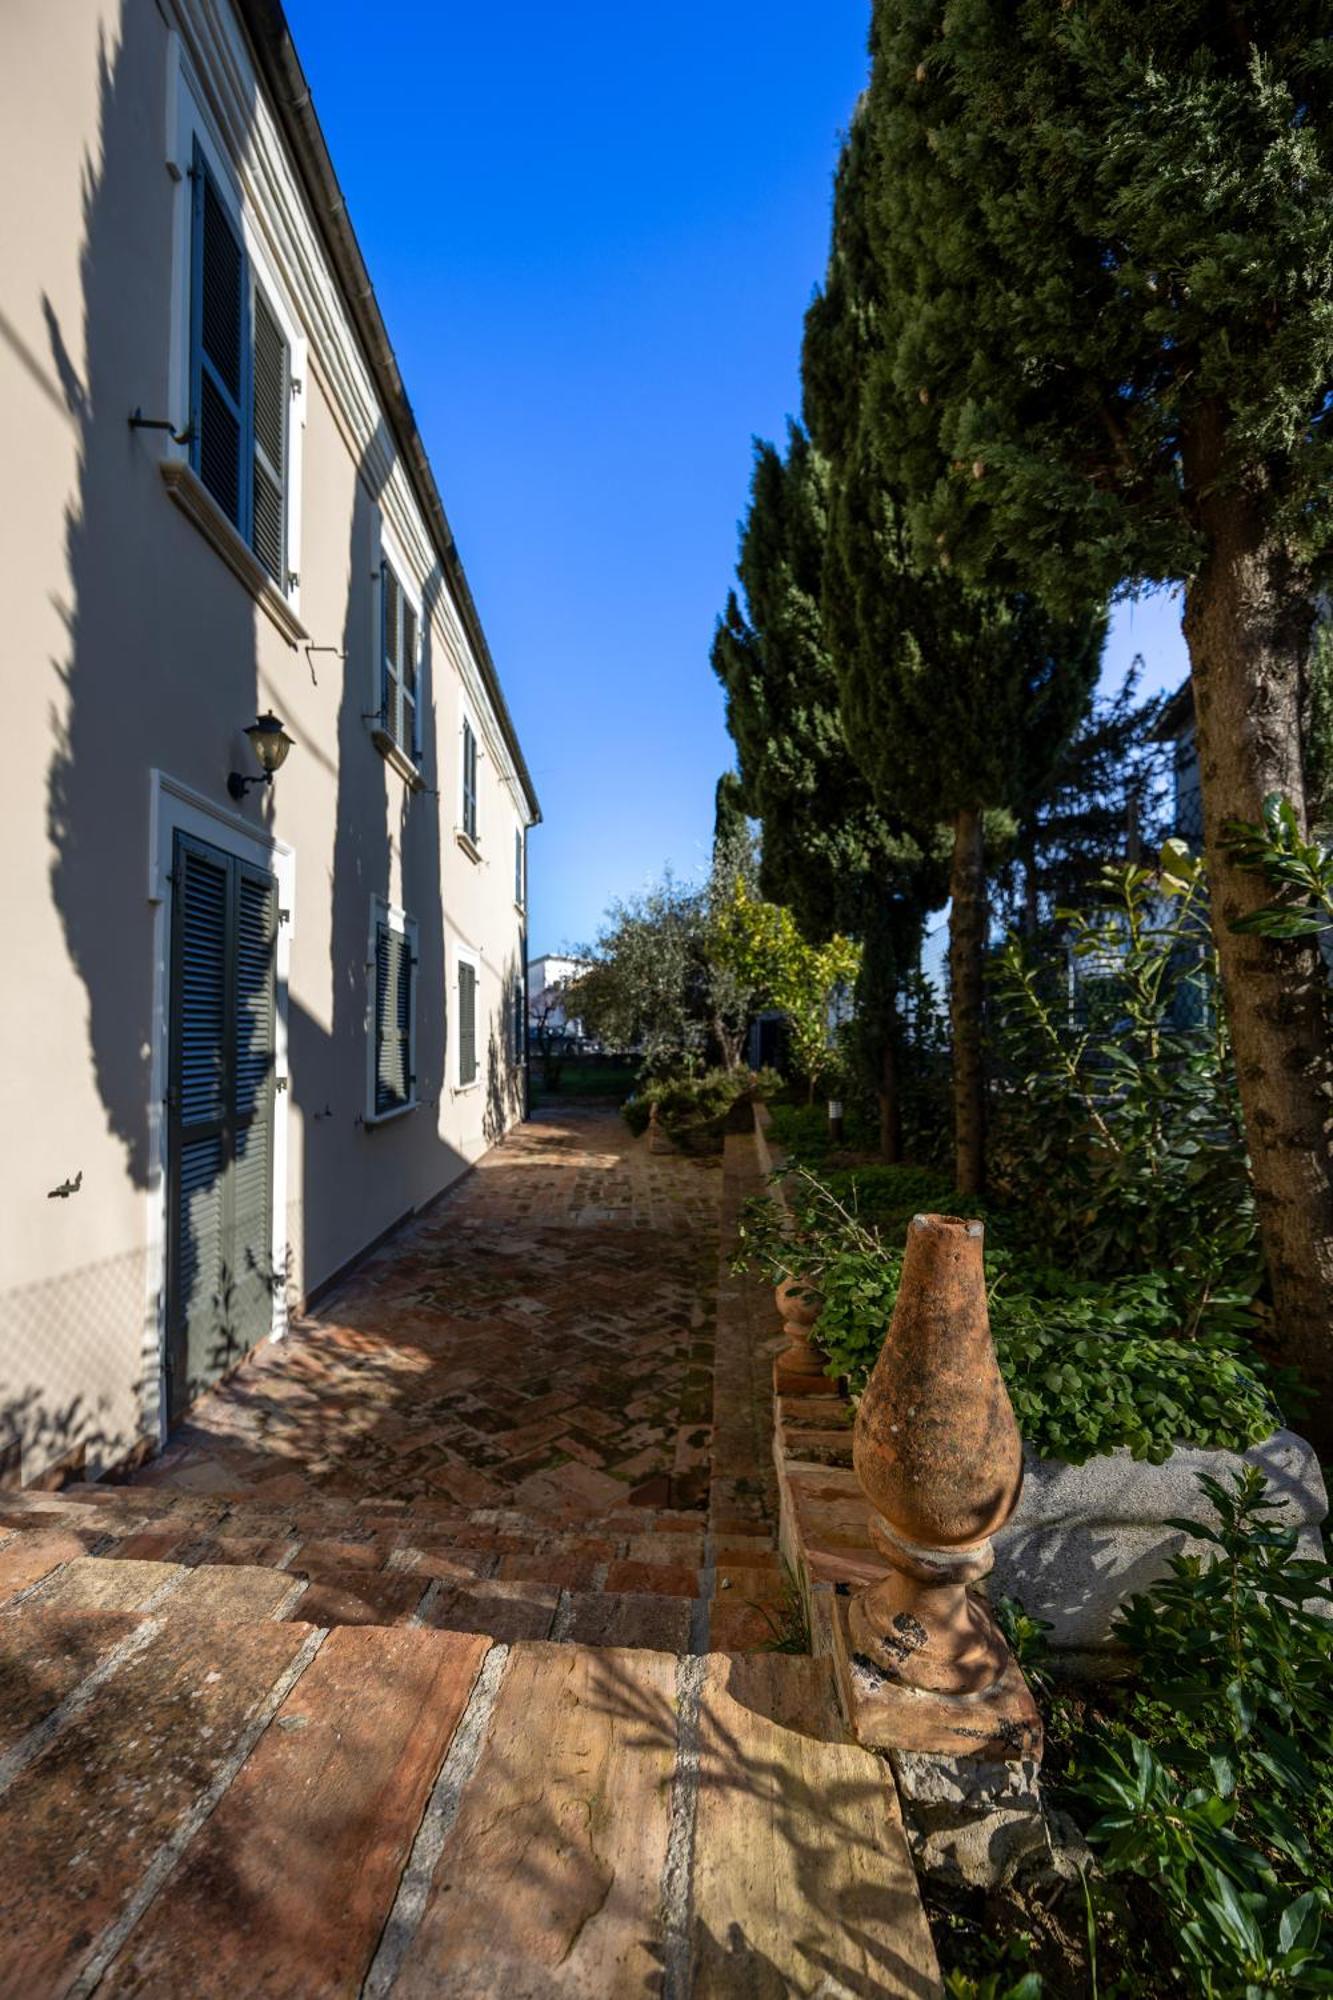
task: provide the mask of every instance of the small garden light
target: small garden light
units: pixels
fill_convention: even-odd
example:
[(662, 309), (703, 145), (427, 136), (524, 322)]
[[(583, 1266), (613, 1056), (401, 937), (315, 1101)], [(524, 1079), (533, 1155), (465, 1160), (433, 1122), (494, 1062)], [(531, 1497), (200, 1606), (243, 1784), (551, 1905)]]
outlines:
[(252, 785), (271, 784), (274, 773), (284, 762), (293, 742), (281, 721), (269, 710), (244, 730), (263, 772), (260, 776), (247, 776), (234, 772), (229, 774), (227, 784), (228, 793), (236, 800), (242, 800)]

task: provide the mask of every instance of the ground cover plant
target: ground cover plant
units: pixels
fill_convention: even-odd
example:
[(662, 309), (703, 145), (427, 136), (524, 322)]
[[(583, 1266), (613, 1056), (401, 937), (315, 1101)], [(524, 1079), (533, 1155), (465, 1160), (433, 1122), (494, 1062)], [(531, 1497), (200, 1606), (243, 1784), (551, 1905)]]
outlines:
[[(1162, 1463), (1176, 1444), (1242, 1450), (1268, 1436), (1281, 1422), (1280, 1383), (1231, 1324), (1226, 1301), (1183, 1336), (1170, 1280), (1161, 1273), (1109, 1280), (1080, 1280), (1024, 1251), (1002, 1213), (988, 1224), (987, 1272), (991, 1323), (997, 1354), (1021, 1432), (1031, 1450), (1075, 1464), (1122, 1446), (1138, 1458)], [(888, 1331), (901, 1276), (903, 1235), (913, 1213), (953, 1206), (952, 1192), (923, 1170), (882, 1167), (820, 1174), (797, 1164), (781, 1174), (785, 1210), (766, 1195), (749, 1203), (741, 1225), (740, 1265), (774, 1280), (791, 1275), (808, 1281), (822, 1308), (812, 1336), (828, 1358), (828, 1374), (845, 1380), (853, 1397), (861, 1393)]]
[(1333, 1594), (1328, 1562), (1301, 1554), (1295, 1529), (1274, 1520), (1278, 1504), (1260, 1473), (1250, 1467), (1226, 1484), (1200, 1477), (1210, 1516), (1172, 1522), (1205, 1549), (1173, 1558), (1168, 1576), (1126, 1604), (1117, 1622), (1131, 1661), (1124, 1679), (1095, 1689), (1057, 1691), (1047, 1677), (1043, 1628), (1011, 1602), (998, 1610), (1047, 1715), (1047, 1802), (1070, 1816), (1092, 1854), (1064, 1907), (1013, 1892), (983, 1913), (962, 1898), (935, 1911), (951, 1993), (1037, 2000), (1038, 1995), (1202, 1996), (1202, 2000), (1263, 2000), (1333, 1991)]

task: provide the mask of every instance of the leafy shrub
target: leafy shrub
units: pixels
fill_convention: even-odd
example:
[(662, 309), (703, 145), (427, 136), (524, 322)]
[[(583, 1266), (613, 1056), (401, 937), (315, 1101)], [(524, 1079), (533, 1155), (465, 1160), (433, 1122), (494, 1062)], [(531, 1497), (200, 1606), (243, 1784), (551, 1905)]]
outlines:
[[(1271, 1434), (1282, 1416), (1259, 1364), (1237, 1352), (1224, 1333), (1205, 1341), (1174, 1338), (1165, 1285), (1152, 1279), (1080, 1287), (1075, 1294), (1057, 1299), (1004, 1290), (1004, 1258), (987, 1258), (992, 1329), (998, 1359), (1022, 1435), (1031, 1450), (1075, 1465), (1123, 1445), (1136, 1458), (1162, 1463), (1176, 1444), (1241, 1450)], [(846, 1250), (826, 1267), (819, 1280), (824, 1305), (813, 1336), (829, 1358), (829, 1373), (846, 1377), (854, 1395), (863, 1388), (888, 1330), (901, 1275), (902, 1253), (888, 1248), (873, 1252)]]
[[(799, 1104), (777, 1101), (769, 1106), (773, 1142), (793, 1159), (810, 1164), (823, 1163), (834, 1148), (830, 1135), (826, 1103)], [(860, 1105), (851, 1102), (845, 1107), (844, 1145), (854, 1150), (872, 1148), (877, 1138)]]
[(649, 1081), (622, 1108), (622, 1113), (636, 1137), (646, 1129), (655, 1106), (660, 1126), (675, 1141), (687, 1147), (705, 1145), (720, 1138), (733, 1107), (744, 1097), (763, 1097), (781, 1087), (781, 1079), (771, 1070), (758, 1071), (714, 1069), (699, 1075), (676, 1075)]
[(1201, 1321), (1218, 1293), (1256, 1297), (1262, 1268), (1231, 1051), (1220, 1008), (1202, 865), (1178, 842), (1166, 843), (1160, 870), (1128, 867), (1106, 871), (1093, 909), (1059, 913), (1066, 929), (1056, 947), (1036, 955), (1014, 940), (999, 955), (993, 977), (992, 1038), (997, 1067), (992, 1154), (994, 1191), (1049, 1261), (1085, 1277), (1119, 1277), (1148, 1270), (1169, 1270), (1181, 1326)]
[[(1183, 1329), (1173, 1279), (1165, 1273), (1100, 1281), (1072, 1278), (1004, 1243), (1004, 1228), (985, 1254), (991, 1322), (999, 1362), (1025, 1442), (1037, 1453), (1074, 1464), (1123, 1446), (1137, 1458), (1162, 1463), (1176, 1444), (1241, 1450), (1269, 1435), (1282, 1421), (1275, 1379), (1251, 1353), (1244, 1338), (1249, 1306), (1243, 1294), (1219, 1294), (1206, 1303), (1192, 1325)], [(828, 1357), (830, 1375), (846, 1378), (853, 1396), (861, 1393), (887, 1333), (901, 1276), (904, 1231), (911, 1214), (941, 1207), (948, 1190), (920, 1170), (882, 1167), (823, 1177), (799, 1165), (784, 1172), (785, 1213), (768, 1195), (746, 1206), (737, 1267), (762, 1270), (775, 1283), (784, 1276), (807, 1277), (824, 1302), (813, 1336)]]
[(1078, 1746), (1071, 1778), (1076, 1805), (1094, 1818), (1087, 1834), (1108, 1877), (1132, 1877), (1166, 1912), (1161, 1934), (1179, 1954), (1176, 1970), (1206, 2000), (1266, 2000), (1267, 1995), (1333, 1992), (1333, 1960), (1328, 1921), (1333, 1909), (1333, 1595), (1329, 1564), (1298, 1557), (1296, 1529), (1275, 1524), (1263, 1474), (1249, 1467), (1228, 1486), (1200, 1477), (1221, 1523), (1171, 1522), (1211, 1546), (1208, 1555), (1177, 1555), (1167, 1578), (1127, 1604), (1118, 1623), (1138, 1666), (1119, 1716), (1099, 1719)]

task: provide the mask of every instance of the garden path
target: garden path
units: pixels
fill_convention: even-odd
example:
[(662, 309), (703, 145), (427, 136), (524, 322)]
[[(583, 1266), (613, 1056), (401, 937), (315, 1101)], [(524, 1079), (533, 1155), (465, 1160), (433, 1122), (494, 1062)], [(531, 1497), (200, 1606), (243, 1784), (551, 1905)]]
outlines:
[(726, 1270), (725, 1245), (758, 1168), (745, 1141), (711, 1163), (655, 1155), (610, 1113), (558, 1110), (513, 1134), (444, 1198), (383, 1246), (312, 1316), (200, 1402), (168, 1451), (129, 1484), (0, 1497), (0, 1992), (46, 1995), (426, 1995), (628, 1995), (939, 1994), (938, 1976), (891, 1783), (877, 1757), (847, 1742), (824, 1661), (766, 1651), (786, 1616), (774, 1537), (768, 1356), (776, 1330), (771, 1294)]

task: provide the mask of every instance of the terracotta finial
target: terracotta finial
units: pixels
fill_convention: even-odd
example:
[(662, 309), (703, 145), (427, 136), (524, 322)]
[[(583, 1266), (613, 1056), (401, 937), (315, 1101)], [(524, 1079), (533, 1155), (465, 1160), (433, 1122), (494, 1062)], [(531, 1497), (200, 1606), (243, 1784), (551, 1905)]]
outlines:
[(775, 1299), (789, 1345), (774, 1360), (774, 1380), (777, 1393), (788, 1395), (829, 1395), (837, 1392), (826, 1376), (824, 1357), (814, 1344), (811, 1335), (820, 1313), (822, 1302), (809, 1280), (790, 1275), (775, 1287)]
[(985, 1605), (967, 1590), (993, 1567), (990, 1537), (1010, 1516), (1018, 1499), (1022, 1473), (1022, 1444), (991, 1341), (983, 1261), (983, 1224), (950, 1216), (917, 1215), (909, 1226), (902, 1280), (890, 1329), (859, 1406), (854, 1431), (854, 1469), (872, 1508), (870, 1537), (890, 1572), (851, 1601), (848, 1623), (854, 1649), (894, 1682), (925, 1694), (975, 1697), (997, 1688), (1012, 1672), (1011, 1656)]

